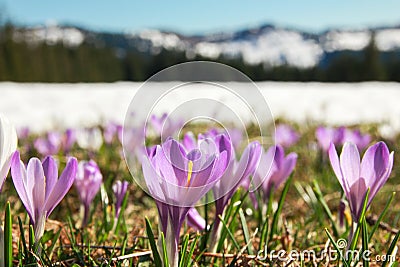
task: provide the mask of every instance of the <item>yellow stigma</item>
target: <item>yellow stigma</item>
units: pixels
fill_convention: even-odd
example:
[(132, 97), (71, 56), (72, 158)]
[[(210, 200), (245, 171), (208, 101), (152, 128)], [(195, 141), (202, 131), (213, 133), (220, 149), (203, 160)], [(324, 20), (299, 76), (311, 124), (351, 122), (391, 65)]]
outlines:
[(349, 225), (351, 225), (352, 221), (352, 218), (350, 213), (348, 209), (346, 209), (344, 213), (346, 220)]
[(187, 186), (189, 186), (192, 174), (193, 168), (193, 163), (194, 162), (190, 161), (188, 163), (188, 171), (187, 182)]

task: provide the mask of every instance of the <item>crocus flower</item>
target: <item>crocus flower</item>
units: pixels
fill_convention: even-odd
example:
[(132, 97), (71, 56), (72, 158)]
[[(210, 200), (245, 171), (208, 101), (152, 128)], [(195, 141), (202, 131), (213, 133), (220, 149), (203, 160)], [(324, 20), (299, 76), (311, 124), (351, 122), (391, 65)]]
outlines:
[(103, 139), (101, 131), (99, 128), (90, 128), (88, 129), (83, 129), (77, 132), (76, 139), (77, 137), (77, 142), (80, 147), (84, 149), (87, 149), (93, 152), (99, 150), (103, 143)]
[(281, 124), (276, 127), (275, 134), (275, 143), (284, 147), (289, 147), (295, 144), (299, 139), (299, 134), (290, 126), (285, 124)]
[(385, 143), (379, 142), (367, 149), (360, 163), (360, 155), (356, 145), (347, 141), (343, 147), (342, 151), (339, 158), (334, 145), (332, 143), (329, 150), (329, 156), (332, 167), (344, 191), (349, 204), (352, 215), (353, 222), (357, 223), (360, 219), (364, 198), (369, 187), (370, 191), (368, 198), (367, 208), (368, 208), (376, 194), (385, 183), (389, 177), (393, 166), (393, 152), (390, 153)]
[(69, 153), (76, 141), (76, 130), (70, 128), (66, 130), (64, 135), (62, 145), (63, 143), (63, 149), (65, 153)]
[(10, 168), (12, 155), (16, 151), (17, 147), (17, 135), (15, 129), (5, 117), (0, 116), (0, 192), (3, 184), (7, 176)]
[[(214, 194), (216, 209), (216, 217), (214, 223), (213, 235), (217, 234), (220, 221), (219, 216), (223, 214), (223, 211), (237, 189), (243, 182), (246, 179), (256, 171), (262, 154), (262, 146), (257, 142), (251, 142), (246, 148), (242, 154), (240, 159), (238, 162), (234, 152), (232, 149), (232, 157), (227, 169), (222, 177), (212, 189)], [(218, 136), (215, 141), (218, 146), (226, 147), (231, 144), (225, 139), (219, 139)]]
[(371, 136), (368, 134), (363, 134), (358, 130), (354, 130), (346, 129), (344, 133), (343, 143), (344, 142), (350, 142), (355, 144), (359, 150), (362, 150), (366, 148), (371, 141)]
[(21, 139), (25, 139), (29, 137), (30, 131), (29, 127), (20, 127), (22, 128), (18, 128), (17, 133), (18, 138)]
[[(215, 184), (221, 177), (225, 171), (229, 163), (231, 154), (230, 147), (221, 146), (217, 147), (212, 139), (206, 139), (201, 141), (196, 149), (188, 152), (177, 140), (170, 139), (161, 145), (158, 145), (153, 153), (149, 155), (145, 152), (142, 156), (142, 165), (144, 178), (150, 193), (155, 199), (159, 213), (161, 231), (165, 234), (167, 246), (169, 262), (173, 267), (178, 266), (178, 245), (180, 230), (188, 212)], [(224, 136), (221, 139), (223, 143), (227, 137)]]
[(206, 222), (204, 218), (200, 215), (196, 208), (192, 208), (188, 211), (187, 216), (187, 224), (188, 226), (193, 228), (198, 231), (202, 231), (206, 229)]
[(324, 152), (328, 152), (331, 143), (333, 143), (336, 145), (342, 144), (343, 142), (344, 135), (345, 129), (344, 127), (335, 128), (319, 126), (316, 130), (315, 134), (319, 145)]
[(114, 193), (116, 201), (115, 202), (115, 215), (117, 219), (119, 216), (123, 200), (127, 192), (128, 187), (129, 183), (126, 181), (120, 182), (122, 181), (117, 181), (112, 187), (112, 189)]
[(162, 136), (163, 140), (169, 137), (172, 137), (183, 125), (183, 121), (179, 119), (173, 119), (169, 117), (167, 113), (163, 113), (161, 117), (159, 117), (154, 114), (152, 115), (150, 119), (150, 123), (155, 131), (157, 135)]
[(58, 167), (56, 161), (51, 157), (47, 156), (43, 162), (36, 158), (30, 159), (26, 168), (23, 162), (21, 161), (19, 152), (15, 152), (12, 160), (11, 171), (13, 182), (16, 190), (29, 215), (31, 222), (34, 227), (36, 243), (40, 239), (44, 232), (45, 222), (54, 209), (61, 201), (68, 192), (74, 181), (77, 170), (77, 160), (74, 158), (69, 158), (65, 168), (58, 179)]
[(102, 175), (98, 166), (93, 160), (88, 161), (83, 161), (79, 162), (76, 178), (74, 183), (78, 193), (80, 199), (84, 209), (84, 217), (82, 223), (82, 228), (89, 222), (90, 205), (98, 192), (101, 186), (102, 180)]
[(41, 137), (36, 139), (34, 143), (34, 146), (37, 151), (41, 154), (45, 156), (50, 155), (54, 155), (58, 154), (59, 151), (61, 146), (62, 141), (62, 137), (60, 133), (56, 132), (50, 132), (45, 136), (47, 137)]
[(105, 127), (103, 133), (104, 140), (106, 144), (111, 144), (115, 138), (118, 132), (118, 129), (119, 125), (113, 122), (109, 122)]
[(294, 169), (297, 161), (297, 154), (293, 152), (285, 156), (285, 153), (283, 147), (279, 145), (270, 147), (267, 151), (262, 154), (259, 166), (256, 171), (254, 175), (254, 180), (257, 184), (261, 184), (261, 187), (264, 198), (264, 202), (267, 204), (272, 187), (275, 191), (280, 185), (286, 181)]
[[(4, 116), (0, 115), (0, 192), (4, 182), (8, 174), (10, 167), (12, 156), (15, 151), (17, 147), (17, 135), (14, 127), (10, 123)], [(0, 266), (5, 266), (4, 259), (4, 234), (2, 226), (0, 221)]]

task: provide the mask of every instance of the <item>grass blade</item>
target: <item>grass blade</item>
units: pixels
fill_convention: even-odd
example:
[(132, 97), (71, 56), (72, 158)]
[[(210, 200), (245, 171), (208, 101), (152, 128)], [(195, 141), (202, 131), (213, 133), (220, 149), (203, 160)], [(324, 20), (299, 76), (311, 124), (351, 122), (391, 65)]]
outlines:
[(182, 267), (187, 265), (184, 265), (185, 260), (186, 256), (186, 253), (189, 239), (189, 235), (187, 233), (184, 237), (182, 247), (181, 245), (180, 257), (181, 255), (180, 260), (179, 267)]
[[(245, 216), (242, 208), (240, 208), (239, 211), (240, 221), (241, 219), (242, 230), (244, 235), (244, 239), (246, 244), (249, 244), (250, 240), (250, 236), (247, 225)], [(247, 245), (247, 250), (250, 255), (254, 254), (253, 253), (253, 251), (250, 245), (248, 247)]]
[(315, 194), (319, 203), (320, 203), (324, 211), (328, 217), (328, 218), (331, 223), (332, 228), (334, 235), (336, 238), (339, 237), (339, 232), (334, 218), (328, 206), (323, 197), (323, 195), (318, 184), (316, 180), (313, 180), (313, 191)]
[(369, 241), (371, 241), (372, 237), (373, 236), (375, 232), (378, 228), (380, 224), (387, 212), (389, 208), (390, 207), (396, 193), (397, 192), (393, 192), (389, 199), (388, 200), (384, 208), (370, 232), (369, 237)]
[(289, 178), (285, 184), (284, 188), (280, 197), (277, 210), (274, 215), (273, 218), (271, 226), (270, 236), (270, 240), (272, 240), (275, 233), (276, 234), (277, 232), (277, 227), (280, 215), (282, 211), (283, 205), (288, 191), (290, 187), (291, 182), (293, 178), (293, 173)]
[(391, 243), (386, 255), (386, 259), (383, 263), (382, 267), (384, 267), (389, 263), (391, 258), (392, 258), (392, 254), (395, 248), (400, 237), (400, 231), (398, 231)]
[(332, 243), (336, 250), (339, 254), (340, 258), (342, 261), (344, 265), (344, 266), (349, 267), (350, 267), (350, 266), (345, 260), (343, 256), (342, 252), (330, 233), (326, 227), (325, 230), (325, 231), (331, 243)]
[(12, 250), (13, 252), (12, 245), (12, 217), (11, 213), (10, 204), (8, 201), (6, 205), (5, 215), (4, 236), (4, 249), (5, 265), (6, 267), (10, 267), (14, 264), (12, 264), (13, 259)]
[(168, 252), (167, 251), (165, 240), (164, 234), (165, 233), (161, 232), (161, 239), (163, 251), (163, 258), (164, 266), (169, 266)]
[(145, 219), (146, 227), (146, 231), (149, 241), (151, 249), (153, 254), (154, 262), (156, 266), (157, 267), (163, 267), (160, 255), (158, 251), (154, 236), (151, 225), (147, 217)]
[(226, 230), (232, 241), (235, 247), (239, 250), (240, 250), (240, 246), (239, 245), (235, 239), (233, 234), (230, 230), (224, 219), (223, 219), (221, 215), (219, 215), (219, 217), (221, 221), (221, 222)]
[[(369, 238), (367, 228), (367, 224), (365, 218), (364, 218), (362, 222), (362, 251), (363, 251), (362, 255), (364, 255), (364, 251), (367, 251), (368, 249)], [(363, 258), (363, 267), (369, 267), (369, 260)]]

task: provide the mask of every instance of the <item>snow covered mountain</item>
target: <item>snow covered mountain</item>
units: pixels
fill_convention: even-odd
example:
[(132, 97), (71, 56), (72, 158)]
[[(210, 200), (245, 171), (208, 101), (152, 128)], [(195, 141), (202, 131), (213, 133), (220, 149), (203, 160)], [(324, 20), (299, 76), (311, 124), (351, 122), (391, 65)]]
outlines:
[(229, 58), (242, 58), (245, 63), (252, 65), (261, 63), (270, 66), (288, 65), (301, 68), (306, 68), (318, 65), (323, 59), (326, 54), (348, 50), (353, 51), (360, 51), (368, 45), (374, 32), (377, 48), (383, 52), (400, 50), (400, 27), (391, 27), (357, 30), (340, 30), (334, 29), (316, 34), (297, 30), (266, 25), (256, 28), (233, 32), (194, 36), (188, 36), (172, 32), (156, 30), (144, 30), (139, 32), (118, 34), (114, 33), (100, 33), (73, 27), (65, 27), (54, 25), (50, 26), (18, 29), (14, 33), (14, 40), (19, 41), (23, 40), (34, 43), (45, 42), (51, 45), (60, 42), (69, 47), (78, 46), (84, 42), (91, 42), (97, 45), (108, 46), (115, 48), (120, 52), (124, 50), (135, 50), (143, 53), (156, 54), (163, 49), (185, 52), (188, 58), (192, 58), (197, 55), (211, 59), (215, 59), (221, 56)]

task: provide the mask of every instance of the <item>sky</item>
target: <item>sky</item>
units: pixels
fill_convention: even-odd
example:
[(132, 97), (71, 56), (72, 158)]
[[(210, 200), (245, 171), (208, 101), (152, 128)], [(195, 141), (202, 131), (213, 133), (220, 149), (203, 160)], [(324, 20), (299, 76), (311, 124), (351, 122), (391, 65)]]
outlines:
[(385, 26), (400, 25), (400, 0), (254, 0), (199, 0), (195, 1), (173, 0), (151, 0), (147, 1), (127, 0), (64, 0), (0, 0), (0, 9), (3, 15), (14, 23), (21, 25), (33, 25), (51, 23), (70, 24), (100, 31), (127, 32), (135, 32), (145, 29), (155, 29), (172, 30), (187, 34), (200, 34), (253, 27), (267, 23), (314, 32), (318, 32), (331, 28), (361, 28), (371, 26)]

